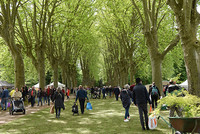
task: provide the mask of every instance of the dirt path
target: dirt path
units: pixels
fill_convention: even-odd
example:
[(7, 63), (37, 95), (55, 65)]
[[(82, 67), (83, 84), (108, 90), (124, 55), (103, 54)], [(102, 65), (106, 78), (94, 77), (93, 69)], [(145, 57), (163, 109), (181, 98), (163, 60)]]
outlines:
[(8, 109), (5, 111), (0, 111), (0, 125), (4, 124), (16, 119), (26, 115), (34, 113), (45, 108), (49, 108), (51, 107), (46, 104), (42, 106), (37, 106), (37, 103), (34, 107), (30, 107), (32, 106), (30, 105), (25, 108), (26, 109), (26, 113), (25, 115), (21, 112), (15, 113), (14, 111), (14, 115), (10, 115), (9, 113), (9, 109)]
[[(14, 120), (29, 114), (31, 114), (43, 109), (48, 108), (50, 109), (50, 106), (46, 105), (48, 104), (44, 104), (43, 106), (37, 106), (37, 104), (36, 102), (34, 107), (31, 107), (31, 105), (27, 105), (29, 106), (25, 107), (26, 111), (26, 113), (25, 115), (21, 112), (18, 113), (14, 112), (14, 115), (10, 115), (9, 113), (9, 109), (8, 109), (5, 111), (0, 111), (0, 125), (2, 125)], [(74, 96), (70, 96), (71, 99), (73, 99), (76, 97)], [(65, 101), (69, 101), (67, 100), (65, 99)], [(51, 101), (51, 105), (53, 104)]]

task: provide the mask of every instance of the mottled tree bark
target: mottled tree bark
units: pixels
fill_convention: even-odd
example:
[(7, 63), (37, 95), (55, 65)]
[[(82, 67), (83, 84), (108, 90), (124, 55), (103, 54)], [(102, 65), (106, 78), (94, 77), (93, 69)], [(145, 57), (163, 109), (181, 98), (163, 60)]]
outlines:
[(178, 28), (184, 54), (184, 57), (186, 68), (188, 80), (188, 84), (189, 92), (196, 95), (200, 96), (200, 92), (199, 88), (200, 84), (200, 71), (198, 59), (200, 58), (198, 56), (200, 45), (199, 41), (197, 39), (197, 32), (198, 26), (200, 22), (200, 15), (197, 11), (197, 0), (190, 0), (180, 1), (172, 0), (168, 0), (167, 3), (170, 6), (174, 13), (176, 17), (176, 20)]

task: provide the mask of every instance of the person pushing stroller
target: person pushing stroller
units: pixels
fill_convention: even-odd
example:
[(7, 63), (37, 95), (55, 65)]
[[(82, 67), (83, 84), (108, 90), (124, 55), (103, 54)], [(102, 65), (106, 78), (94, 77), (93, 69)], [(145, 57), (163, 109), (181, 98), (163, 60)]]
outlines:
[(14, 98), (12, 99), (16, 101), (21, 99), (22, 98), (22, 94), (18, 89), (17, 87), (14, 93), (13, 93), (11, 97)]

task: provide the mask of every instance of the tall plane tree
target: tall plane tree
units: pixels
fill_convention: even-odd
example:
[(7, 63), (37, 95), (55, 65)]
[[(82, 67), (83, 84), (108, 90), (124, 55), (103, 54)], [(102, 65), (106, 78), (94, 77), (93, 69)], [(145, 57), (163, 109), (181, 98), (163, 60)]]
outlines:
[(15, 35), (15, 30), (16, 20), (18, 9), (20, 5), (21, 0), (1, 0), (0, 3), (0, 35), (4, 40), (10, 51), (12, 55), (13, 60), (14, 60), (15, 78), (15, 87), (20, 88), (23, 86), (24, 86), (25, 80), (24, 71), (24, 67), (23, 58), (21, 53), (21, 49), (20, 45), (16, 44)]
[[(159, 43), (158, 31), (160, 27), (161, 23), (165, 16), (165, 14), (162, 14), (163, 10), (162, 9), (165, 4), (164, 0), (144, 0), (140, 1), (132, 0), (132, 2), (138, 13), (140, 17), (142, 24), (143, 28), (143, 32), (145, 40), (145, 43), (148, 49), (149, 54), (151, 62), (152, 70), (152, 81), (154, 81), (161, 92), (162, 86), (162, 73), (161, 68), (162, 62), (164, 58), (169, 51), (173, 49), (173, 47), (177, 45), (180, 39), (178, 34), (174, 39), (173, 39), (165, 49), (161, 52), (159, 46), (160, 46)], [(141, 9), (142, 6), (143, 10), (139, 10)]]
[(38, 73), (39, 82), (39, 86), (43, 89), (45, 86), (45, 55), (46, 43), (48, 39), (47, 36), (48, 30), (51, 25), (51, 18), (54, 14), (55, 8), (59, 6), (60, 2), (59, 0), (51, 0), (53, 1), (47, 0), (40, 0), (42, 1), (37, 1), (29, 2), (25, 5), (23, 7), (23, 12), (19, 12), (22, 14), (18, 14), (18, 18), (17, 16), (19, 26), (18, 33), (19, 36), (23, 42), (22, 43), (24, 46), (26, 55), (30, 58)]

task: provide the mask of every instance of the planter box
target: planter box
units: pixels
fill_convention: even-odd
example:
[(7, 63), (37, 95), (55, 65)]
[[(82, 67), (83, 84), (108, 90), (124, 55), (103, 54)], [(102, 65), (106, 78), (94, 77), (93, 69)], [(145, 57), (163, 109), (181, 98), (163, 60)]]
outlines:
[(172, 127), (181, 132), (186, 133), (186, 132), (191, 133), (200, 133), (200, 118), (195, 117), (193, 118), (175, 117), (169, 117), (169, 120), (172, 126)]

